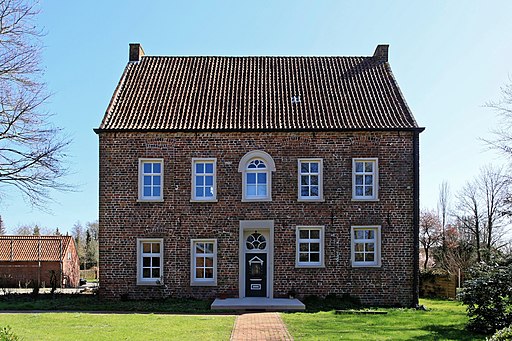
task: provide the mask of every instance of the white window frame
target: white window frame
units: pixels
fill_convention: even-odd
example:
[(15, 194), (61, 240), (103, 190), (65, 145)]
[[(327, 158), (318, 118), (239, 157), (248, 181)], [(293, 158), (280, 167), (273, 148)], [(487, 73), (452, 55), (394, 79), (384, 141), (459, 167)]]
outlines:
[[(191, 191), (191, 202), (217, 202), (217, 170), (216, 172), (217, 164), (217, 158), (192, 158), (192, 168), (191, 172), (192, 176)], [(213, 164), (213, 174), (204, 173), (213, 176), (213, 185), (212, 183), (213, 191), (213, 197), (205, 197), (207, 196), (199, 197), (196, 196), (196, 182), (197, 178), (196, 169), (196, 163), (209, 163)]]
[[(163, 285), (164, 271), (163, 265), (164, 265), (163, 259), (164, 251), (163, 238), (137, 238), (137, 285)], [(143, 278), (143, 257), (146, 255), (158, 255), (160, 259), (160, 278)], [(141, 246), (145, 243), (156, 243), (160, 244), (160, 252), (147, 254), (143, 252), (143, 247)]]
[[(325, 267), (324, 260), (325, 240), (325, 236), (324, 232), (325, 228), (324, 226), (296, 226), (296, 268), (321, 268)], [(319, 262), (300, 262), (300, 243), (312, 243), (318, 241), (319, 245)], [(300, 230), (319, 230), (319, 239), (300, 239)]]
[[(138, 188), (138, 201), (149, 202), (163, 202), (164, 182), (164, 160), (161, 158), (139, 158), (139, 165)], [(153, 176), (159, 174), (160, 176), (160, 196), (144, 196), (144, 185), (143, 178), (146, 173), (144, 173), (144, 163), (159, 163), (161, 168), (160, 167), (161, 173), (149, 173)]]
[[(297, 163), (298, 167), (298, 201), (324, 201), (323, 192), (323, 159), (319, 158), (299, 158)], [(302, 184), (302, 176), (304, 175), (309, 176), (314, 175), (318, 175), (318, 196), (302, 196), (302, 192), (301, 188)], [(302, 173), (301, 170), (302, 163), (318, 163), (318, 173)]]
[[(377, 225), (373, 226), (351, 226), (351, 261), (352, 267), (381, 267), (381, 226)], [(355, 261), (355, 243), (368, 243), (373, 241), (374, 245), (374, 261)], [(355, 239), (355, 230), (374, 230), (374, 239)]]
[[(242, 202), (251, 202), (272, 201), (272, 173), (276, 170), (274, 161), (272, 157), (267, 153), (263, 151), (255, 150), (257, 151), (251, 151), (244, 155), (240, 161), (238, 170), (242, 175)], [(267, 182), (266, 184), (267, 188), (267, 192), (265, 196), (249, 196), (247, 193), (247, 174), (252, 172), (261, 173), (267, 173)], [(261, 160), (266, 164), (266, 169), (251, 171), (247, 168), (251, 162), (258, 159)]]
[[(217, 286), (217, 239), (191, 239), (190, 244), (190, 253), (191, 257), (190, 262), (190, 286)], [(196, 243), (213, 243), (213, 254), (203, 254), (206, 255), (211, 255), (213, 258), (213, 278), (196, 278)]]
[[(357, 201), (378, 201), (379, 178), (378, 163), (378, 158), (352, 158), (352, 200)], [(373, 179), (372, 188), (373, 196), (365, 196), (363, 188), (363, 195), (361, 196), (356, 195), (356, 174), (361, 174), (365, 175), (369, 174), (373, 175)], [(356, 162), (369, 162), (373, 163), (373, 173), (368, 173), (365, 172), (361, 173), (356, 173)], [(364, 176), (363, 178), (363, 185), (364, 183)]]

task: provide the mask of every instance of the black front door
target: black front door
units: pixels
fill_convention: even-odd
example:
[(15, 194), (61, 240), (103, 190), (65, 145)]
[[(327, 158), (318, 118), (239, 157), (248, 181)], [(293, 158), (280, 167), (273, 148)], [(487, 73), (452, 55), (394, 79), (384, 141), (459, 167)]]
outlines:
[(245, 265), (246, 271), (246, 282), (245, 289), (246, 297), (267, 297), (267, 253), (246, 253), (246, 261)]

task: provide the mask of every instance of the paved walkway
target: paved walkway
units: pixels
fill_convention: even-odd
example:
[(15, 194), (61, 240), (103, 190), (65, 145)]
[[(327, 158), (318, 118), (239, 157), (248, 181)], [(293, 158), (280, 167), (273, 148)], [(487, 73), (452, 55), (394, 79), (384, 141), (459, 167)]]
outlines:
[(272, 340), (280, 340), (293, 341), (293, 340), (279, 314), (274, 312), (270, 313), (250, 313), (239, 315), (236, 320), (234, 328), (231, 335), (231, 341), (241, 341), (245, 340), (249, 341)]

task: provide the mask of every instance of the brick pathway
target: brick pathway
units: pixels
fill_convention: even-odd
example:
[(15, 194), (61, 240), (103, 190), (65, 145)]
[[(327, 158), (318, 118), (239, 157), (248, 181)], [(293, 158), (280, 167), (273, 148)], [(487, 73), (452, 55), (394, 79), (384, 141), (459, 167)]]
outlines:
[(279, 314), (274, 312), (270, 313), (250, 313), (239, 315), (236, 320), (234, 328), (231, 335), (231, 341), (241, 341), (246, 340), (250, 341), (269, 340), (282, 340), (293, 341), (293, 340)]

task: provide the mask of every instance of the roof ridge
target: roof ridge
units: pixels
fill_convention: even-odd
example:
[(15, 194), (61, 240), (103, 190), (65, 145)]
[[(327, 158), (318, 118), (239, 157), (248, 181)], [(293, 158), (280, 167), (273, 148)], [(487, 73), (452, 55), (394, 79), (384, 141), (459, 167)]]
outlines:
[[(324, 59), (331, 58), (354, 59), (359, 59), (363, 58), (374, 59), (374, 56), (350, 56), (328, 55), (170, 55), (145, 55), (141, 57), (141, 61), (144, 59), (148, 59), (157, 58), (161, 59), (182, 58), (220, 58), (233, 59), (237, 58), (244, 59), (264, 59), (268, 58), (269, 59), (273, 58), (278, 59)], [(129, 64), (133, 64), (135, 62), (128, 62)]]

